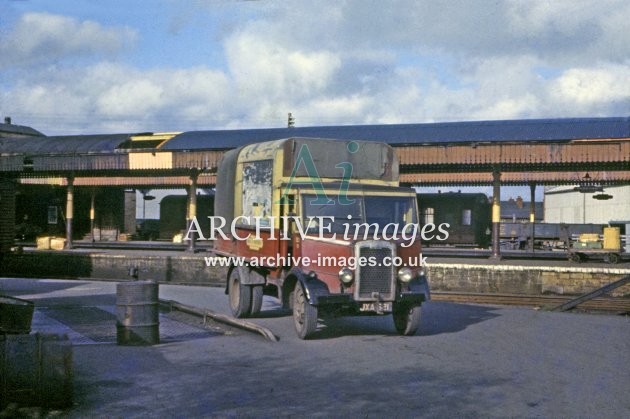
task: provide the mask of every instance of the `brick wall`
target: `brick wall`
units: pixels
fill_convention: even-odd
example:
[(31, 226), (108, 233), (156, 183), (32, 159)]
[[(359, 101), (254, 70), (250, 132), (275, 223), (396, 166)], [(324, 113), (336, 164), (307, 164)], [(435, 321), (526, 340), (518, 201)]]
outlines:
[[(506, 265), (485, 265), (430, 263), (427, 268), (432, 291), (447, 291), (489, 293), (528, 294), (532, 295), (549, 294), (556, 294), (579, 295), (596, 289), (630, 274), (630, 269), (601, 267), (594, 268), (570, 267), (551, 267), (545, 266), (537, 267)], [(630, 296), (630, 284), (613, 291), (612, 296)]]
[[(137, 255), (86, 254), (48, 251), (37, 251), (20, 254), (7, 254), (0, 270), (0, 274), (7, 276), (84, 278), (119, 280), (130, 280), (129, 268), (138, 268), (139, 280), (151, 279), (166, 283), (207, 284), (221, 285), (225, 283), (227, 268), (215, 267), (207, 268), (203, 256), (199, 255), (149, 256)], [(428, 272), (431, 289), (437, 291), (539, 295), (548, 293), (553, 294), (579, 295), (596, 289), (630, 274), (630, 269), (602, 267), (593, 268), (571, 267), (529, 267), (525, 266), (429, 263)], [(613, 291), (614, 296), (630, 296), (630, 284)]]

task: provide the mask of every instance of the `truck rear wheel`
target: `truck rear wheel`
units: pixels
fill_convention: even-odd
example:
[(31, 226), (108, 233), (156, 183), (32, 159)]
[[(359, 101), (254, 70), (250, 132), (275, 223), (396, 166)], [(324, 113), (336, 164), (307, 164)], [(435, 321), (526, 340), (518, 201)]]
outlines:
[(294, 298), (293, 303), (293, 318), (296, 331), (300, 339), (308, 339), (315, 332), (317, 325), (318, 312), (317, 308), (309, 303), (305, 293), (301, 284), (297, 282), (293, 295)]
[(395, 326), (398, 333), (405, 336), (409, 336), (414, 335), (419, 327), (421, 320), (421, 306), (412, 306), (402, 305), (394, 303), (393, 309), (393, 313), (392, 313)]
[(244, 318), (250, 316), (251, 298), (251, 287), (242, 284), (239, 276), (238, 269), (233, 269), (229, 278), (229, 289), (228, 287), (230, 309), (234, 317), (239, 318)]
[(263, 301), (263, 285), (255, 285), (251, 287), (251, 311), (249, 315), (254, 316), (260, 313)]

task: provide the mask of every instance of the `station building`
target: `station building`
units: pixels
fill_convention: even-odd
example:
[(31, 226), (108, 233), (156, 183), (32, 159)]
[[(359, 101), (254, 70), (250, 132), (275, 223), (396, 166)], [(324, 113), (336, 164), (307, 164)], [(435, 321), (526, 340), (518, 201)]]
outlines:
[(601, 224), (626, 222), (630, 225), (630, 185), (610, 186), (597, 191), (580, 191), (578, 184), (568, 186), (558, 186), (546, 188), (544, 194), (544, 216), (545, 222), (554, 223), (584, 223)]

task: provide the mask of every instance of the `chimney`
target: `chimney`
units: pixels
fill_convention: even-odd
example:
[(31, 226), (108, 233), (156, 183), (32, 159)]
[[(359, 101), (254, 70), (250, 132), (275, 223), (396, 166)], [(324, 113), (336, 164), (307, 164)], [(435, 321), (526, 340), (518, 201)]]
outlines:
[(4, 123), (8, 125), (12, 124), (11, 123), (11, 118), (10, 116), (6, 116), (4, 119)]

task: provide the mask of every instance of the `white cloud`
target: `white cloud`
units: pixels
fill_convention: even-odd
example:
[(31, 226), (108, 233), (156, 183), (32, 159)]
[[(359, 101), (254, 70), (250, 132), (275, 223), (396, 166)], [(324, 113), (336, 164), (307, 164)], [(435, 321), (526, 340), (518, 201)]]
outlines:
[(106, 28), (94, 21), (80, 21), (69, 17), (47, 13), (26, 13), (20, 17), (12, 29), (0, 37), (0, 67), (21, 66), (43, 63), (47, 63), (73, 56), (91, 55), (97, 53), (111, 54), (120, 50), (128, 43), (132, 42), (136, 35), (134, 31), (128, 28)]
[(26, 118), (19, 115), (30, 115), (35, 120), (50, 127), (45, 133), (82, 132), (109, 132), (171, 130), (182, 130), (205, 127), (223, 123), (235, 112), (229, 101), (231, 91), (230, 82), (221, 72), (203, 67), (181, 70), (155, 70), (143, 71), (119, 64), (105, 62), (79, 69), (60, 71), (54, 68), (44, 70), (19, 83), (16, 87), (0, 95), (0, 103), (11, 103), (11, 109), (16, 121)]
[(163, 87), (146, 78), (138, 78), (113, 85), (99, 96), (96, 105), (98, 113), (106, 116), (117, 117), (123, 117), (146, 115), (160, 108), (162, 100)]
[(334, 2), (323, 0), (294, 0), (289, 8), (285, 2), (258, 2), (259, 19), (247, 21), (247, 28), (253, 33), (261, 34), (278, 44), (299, 49), (318, 48), (342, 53), (371, 50), (416, 51), (429, 48), (454, 54), (481, 57), (527, 55), (536, 55), (552, 62), (587, 60), (624, 61), (630, 54), (629, 30), (630, 20), (630, 3), (624, 0), (562, 0), (556, 1), (540, 0), (492, 2), (485, 0), (454, 0), (446, 2), (406, 0), (349, 0)]
[(591, 68), (573, 68), (566, 71), (552, 83), (551, 94), (558, 102), (573, 103), (581, 107), (597, 106), (602, 104), (624, 102), (627, 106), (626, 111), (630, 108), (630, 65), (610, 65)]
[[(627, 115), (630, 104), (630, 3), (619, 0), (498, 2), (466, 0), (448, 2), (349, 0), (334, 2), (311, 1), (281, 2), (248, 2), (240, 12), (227, 13), (237, 21), (223, 23), (220, 34), (226, 64), (220, 70), (214, 62), (191, 68), (172, 68), (173, 62), (165, 60), (165, 68), (141, 69), (109, 60), (73, 66), (73, 57), (94, 56), (120, 51), (136, 36), (133, 30), (43, 13), (25, 14), (1, 40), (0, 66), (22, 69), (0, 94), (1, 111), (48, 133), (180, 130), (247, 127), (284, 126), (287, 112), (293, 112), (298, 126), (373, 123), (401, 123), (455, 120)], [(242, 5), (212, 1), (208, 10), (238, 8)], [(184, 29), (186, 21), (177, 22)]]
[(227, 40), (226, 48), (230, 72), (235, 81), (240, 93), (246, 95), (265, 95), (270, 99), (285, 96), (310, 96), (325, 89), (328, 85), (332, 76), (339, 68), (342, 61), (332, 52), (318, 50), (308, 51), (287, 48), (283, 45), (248, 32), (238, 33)]

